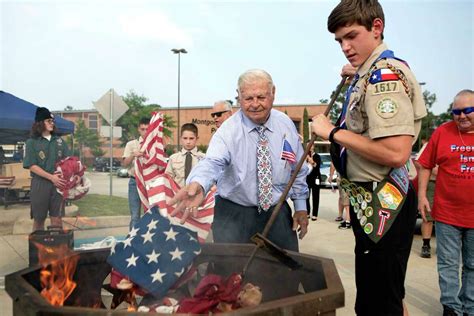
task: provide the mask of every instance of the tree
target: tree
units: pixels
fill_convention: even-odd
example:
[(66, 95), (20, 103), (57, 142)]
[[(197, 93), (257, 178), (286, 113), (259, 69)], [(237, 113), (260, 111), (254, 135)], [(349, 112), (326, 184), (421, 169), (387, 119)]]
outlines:
[(84, 147), (89, 147), (92, 153), (93, 153), (94, 157), (98, 157), (103, 156), (105, 152), (101, 148), (102, 144), (98, 135), (97, 132), (93, 131), (86, 127), (84, 122), (81, 118), (77, 123), (76, 129), (74, 135), (74, 142), (78, 145), (79, 151), (79, 156), (82, 161), (82, 154)]
[(309, 116), (306, 107), (304, 108), (303, 119), (303, 143), (306, 144), (309, 140)]
[[(344, 102), (346, 93), (347, 90), (349, 85), (344, 85), (341, 90), (335, 101), (335, 102), (329, 113), (329, 117), (331, 121), (334, 124), (336, 122), (339, 117), (342, 110), (342, 106)], [(324, 104), (328, 104), (330, 100), (326, 99), (320, 99), (320, 103)], [(331, 94), (331, 100), (336, 92), (334, 90)]]
[(424, 139), (428, 140), (434, 130), (437, 126), (436, 124), (437, 116), (430, 110), (437, 99), (436, 94), (432, 93), (427, 90), (423, 90), (423, 97), (427, 110), (427, 115), (422, 120), (421, 128), (417, 142), (414, 147), (420, 150), (422, 145), (420, 140)]
[[(161, 106), (157, 104), (145, 104), (148, 100), (145, 96), (136, 94), (133, 90), (130, 90), (123, 99), (125, 103), (129, 106), (129, 110), (117, 121), (116, 125), (122, 127), (122, 135), (121, 140), (123, 144), (132, 139), (138, 138), (139, 134), (137, 129), (140, 119), (144, 117), (151, 118), (151, 113), (159, 110)], [(172, 137), (172, 133), (170, 129), (176, 127), (175, 123), (171, 117), (165, 114), (164, 119), (164, 135), (168, 137)]]

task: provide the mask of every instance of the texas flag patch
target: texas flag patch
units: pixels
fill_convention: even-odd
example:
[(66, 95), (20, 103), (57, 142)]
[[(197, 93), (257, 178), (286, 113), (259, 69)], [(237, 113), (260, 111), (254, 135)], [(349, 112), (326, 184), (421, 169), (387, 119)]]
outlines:
[(370, 84), (375, 84), (379, 82), (394, 80), (398, 80), (399, 79), (397, 75), (391, 70), (387, 68), (383, 68), (385, 69), (378, 69), (372, 72), (372, 73), (369, 80)]

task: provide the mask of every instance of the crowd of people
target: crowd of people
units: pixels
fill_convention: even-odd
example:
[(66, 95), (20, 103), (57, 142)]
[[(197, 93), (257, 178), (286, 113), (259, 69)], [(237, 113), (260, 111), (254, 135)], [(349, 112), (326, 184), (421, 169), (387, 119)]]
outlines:
[[(335, 124), (322, 114), (313, 117), (311, 131), (331, 144), (332, 163), (330, 177), (337, 173), (339, 196), (337, 206), (340, 229), (352, 229), (355, 239), (355, 282), (357, 287), (355, 313), (359, 315), (409, 315), (405, 305), (405, 279), (418, 210), (423, 218), (423, 238), (422, 257), (431, 258), (430, 238), (435, 224), (439, 282), (444, 315), (474, 315), (474, 212), (469, 194), (474, 188), (474, 92), (468, 89), (460, 91), (455, 97), (452, 107), (453, 120), (437, 128), (416, 159), (416, 168), (410, 166), (412, 147), (418, 138), (422, 119), (427, 112), (420, 86), (409, 66), (384, 43), (385, 15), (377, 0), (343, 0), (333, 10), (327, 20), (328, 29), (334, 36), (349, 64), (342, 66), (341, 76), (346, 77), (349, 85), (340, 117)], [(316, 152), (304, 158), (304, 149), (294, 124), (288, 116), (272, 108), (277, 89), (270, 74), (260, 68), (245, 71), (237, 80), (239, 110), (234, 113), (229, 101), (219, 101), (214, 104), (212, 115), (217, 128), (205, 154), (197, 150), (198, 128), (190, 122), (181, 126), (181, 150), (170, 157), (165, 171), (182, 188), (171, 201), (185, 218), (195, 215), (205, 196), (212, 188), (216, 188), (214, 220), (212, 226), (213, 238), (215, 243), (248, 243), (253, 234), (262, 232), (293, 173), (298, 174), (285, 199), (292, 199), (292, 208), (288, 202), (284, 203), (267, 237), (280, 247), (294, 251), (299, 251), (298, 241), (307, 235), (309, 220), (318, 220), (321, 158)], [(36, 114), (32, 138), (27, 141), (24, 167), (30, 169), (33, 176), (31, 195), (34, 230), (43, 229), (48, 212), (53, 223), (61, 225), (61, 200), (55, 189), (64, 181), (54, 173), (54, 162), (70, 154), (66, 145), (55, 133), (54, 118), (46, 108), (39, 108)], [(127, 143), (123, 156), (123, 165), (129, 167), (129, 203), (132, 229), (140, 217), (140, 203), (133, 171), (134, 160), (142, 155), (140, 144), (150, 121), (144, 118), (137, 127), (140, 137)], [(434, 200), (431, 204), (426, 196), (430, 176), (437, 171)], [(296, 161), (307, 159), (299, 170)]]

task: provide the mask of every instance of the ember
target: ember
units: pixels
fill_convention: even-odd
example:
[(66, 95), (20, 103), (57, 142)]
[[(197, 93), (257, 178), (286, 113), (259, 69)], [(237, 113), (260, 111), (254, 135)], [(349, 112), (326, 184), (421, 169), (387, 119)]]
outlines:
[(64, 302), (70, 295), (76, 287), (76, 282), (74, 282), (72, 278), (74, 274), (79, 256), (73, 254), (73, 253), (68, 247), (68, 245), (61, 245), (53, 248), (36, 243), (38, 249), (39, 263), (43, 267), (40, 273), (40, 278), (42, 289), (41, 294), (51, 305), (58, 306), (63, 306)]

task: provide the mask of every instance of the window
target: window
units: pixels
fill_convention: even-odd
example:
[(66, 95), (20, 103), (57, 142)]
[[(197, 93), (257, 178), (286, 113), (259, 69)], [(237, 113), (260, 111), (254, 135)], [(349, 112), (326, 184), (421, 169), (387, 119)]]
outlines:
[(97, 115), (89, 114), (89, 118), (88, 116), (89, 122), (89, 129), (97, 131), (98, 129), (98, 117)]
[(300, 122), (302, 121), (296, 120), (292, 120), (295, 126), (298, 133), (300, 133)]

